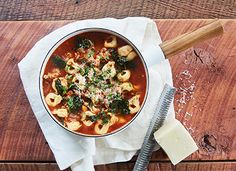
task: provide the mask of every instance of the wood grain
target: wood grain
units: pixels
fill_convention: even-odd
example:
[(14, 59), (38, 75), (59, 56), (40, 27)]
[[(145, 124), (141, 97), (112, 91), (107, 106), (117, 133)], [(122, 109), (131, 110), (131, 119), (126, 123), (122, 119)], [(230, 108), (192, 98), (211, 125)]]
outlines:
[(223, 34), (223, 27), (219, 19), (215, 19), (210, 23), (199, 28), (195, 30), (185, 33), (174, 38), (163, 42), (160, 45), (160, 46), (163, 52), (166, 57), (166, 59), (168, 59), (173, 55), (179, 54), (181, 52), (195, 45), (205, 41), (205, 40), (210, 39)]
[[(177, 117), (189, 130), (197, 143), (199, 147), (199, 151), (187, 158), (186, 161), (196, 161), (200, 160), (211, 161), (217, 160), (222, 161), (236, 161), (236, 132), (235, 128), (236, 118), (236, 72), (235, 68), (236, 64), (236, 20), (222, 20), (225, 31), (224, 35), (198, 45), (171, 59), (170, 62), (172, 67), (174, 84), (178, 89), (175, 102), (175, 106), (177, 113)], [(13, 161), (25, 161), (36, 162), (40, 161), (55, 162), (54, 158), (43, 136), (27, 100), (19, 75), (17, 64), (40, 38), (59, 27), (72, 21), (60, 21), (56, 22), (52, 21), (40, 22), (31, 21), (25, 22), (10, 22), (2, 21), (0, 24), (0, 53), (1, 51), (0, 70), (0, 96), (0, 124), (1, 128), (0, 135), (0, 159), (2, 162)], [(156, 20), (162, 39), (167, 40), (184, 33), (195, 29), (205, 24), (207, 20)], [(177, 102), (181, 97), (180, 87), (190, 82), (195, 84), (193, 97), (182, 106)], [(153, 154), (152, 159), (152, 167), (156, 168), (156, 162), (162, 162), (168, 160), (163, 151), (158, 151)], [(99, 166), (98, 170), (125, 170), (127, 163), (119, 164), (109, 165), (104, 168)], [(187, 69), (193, 76), (186, 82), (180, 77), (181, 73)], [(185, 163), (182, 167), (192, 171), (190, 164), (194, 168), (201, 168), (198, 164)], [(235, 165), (226, 164), (225, 167), (232, 171)], [(209, 170), (214, 168), (214, 164), (205, 166)], [(186, 112), (191, 113), (191, 117), (186, 118)], [(4, 168), (13, 166), (7, 164)], [(181, 168), (182, 164), (176, 166)], [(194, 55), (194, 51), (198, 56)]]
[(39, 0), (19, 0), (0, 0), (0, 20), (73, 20), (93, 18), (113, 17), (117, 18), (121, 18), (129, 16), (143, 16), (153, 18), (180, 18), (178, 19), (187, 18), (236, 18), (236, 0), (226, 0), (222, 1), (218, 0), (183, 0), (179, 1), (173, 0), (117, 0), (113, 1), (109, 0)]
[[(190, 159), (207, 160), (236, 159), (236, 130), (234, 124), (236, 120), (236, 71), (234, 67), (236, 64), (236, 38), (234, 36), (236, 29), (235, 20), (231, 21), (222, 20), (225, 30), (224, 35), (202, 43), (170, 59), (173, 74), (174, 86), (178, 88), (175, 100), (175, 107), (177, 118), (188, 128), (198, 145), (200, 150), (192, 155)], [(184, 33), (188, 30), (192, 30), (204, 24), (204, 22), (199, 20), (195, 22), (188, 22), (184, 20), (178, 20), (179, 27), (178, 32), (171, 30), (176, 30), (177, 25), (173, 24), (174, 20), (168, 20), (163, 26), (161, 21), (157, 23), (163, 40), (167, 40)], [(187, 103), (181, 106), (178, 101), (182, 96), (180, 88), (189, 87), (194, 84), (193, 99), (187, 100), (192, 95), (187, 93), (185, 102)], [(191, 73), (192, 77), (187, 80), (180, 76), (183, 71)], [(170, 25), (167, 29), (166, 25)], [(192, 115), (190, 118), (189, 114)]]
[[(235, 171), (236, 169), (236, 163), (234, 162), (203, 162), (199, 163), (195, 162), (187, 163), (181, 163), (176, 166), (174, 166), (169, 163), (152, 163), (154, 162), (150, 163), (148, 167), (148, 171)], [(10, 171), (14, 170), (15, 171), (29, 171), (27, 170), (33, 171), (31, 170), (38, 171), (59, 171), (59, 169), (56, 163), (5, 163), (1, 164), (0, 162), (0, 170), (3, 171)], [(127, 170), (128, 171), (132, 170), (134, 163), (118, 163), (120, 164), (115, 164), (103, 165), (95, 166), (95, 170), (98, 171), (112, 171), (116, 170), (119, 171), (123, 171)], [(64, 171), (68, 171), (71, 169), (67, 169)]]

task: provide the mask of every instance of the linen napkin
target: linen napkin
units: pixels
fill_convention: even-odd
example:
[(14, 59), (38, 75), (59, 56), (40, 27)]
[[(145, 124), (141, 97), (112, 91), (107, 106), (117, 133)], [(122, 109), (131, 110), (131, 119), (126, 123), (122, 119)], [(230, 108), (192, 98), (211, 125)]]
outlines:
[[(56, 30), (39, 40), (18, 65), (21, 77), (25, 91), (33, 111), (45, 137), (54, 155), (60, 169), (62, 170), (71, 166), (72, 171), (83, 170), (89, 171), (94, 169), (94, 165), (125, 161), (130, 160), (141, 146), (146, 132), (158, 100), (165, 83), (172, 85), (172, 78), (171, 69), (168, 60), (164, 60), (164, 56), (158, 45), (162, 42), (161, 41), (155, 22), (150, 19), (141, 17), (131, 17), (123, 19), (106, 18), (102, 19), (77, 21), (64, 26)], [(47, 53), (54, 44), (63, 37), (73, 31), (91, 27), (96, 27), (109, 29), (119, 33), (125, 36), (136, 45), (136, 46), (141, 52), (148, 66), (149, 78), (149, 91), (146, 103), (142, 111), (139, 115), (129, 127), (119, 133), (102, 138), (86, 138), (75, 135), (63, 129), (52, 120), (41, 102), (39, 90), (39, 74), (42, 63)], [(174, 109), (172, 104), (168, 115), (168, 119), (174, 118)]]

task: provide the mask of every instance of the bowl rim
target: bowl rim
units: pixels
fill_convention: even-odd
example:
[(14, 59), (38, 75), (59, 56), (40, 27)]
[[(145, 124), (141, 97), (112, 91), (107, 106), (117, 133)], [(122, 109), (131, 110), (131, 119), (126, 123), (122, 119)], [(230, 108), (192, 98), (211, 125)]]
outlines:
[[(48, 51), (45, 57), (44, 58), (40, 68), (39, 77), (39, 87), (40, 97), (44, 107), (49, 115), (59, 126), (73, 134), (83, 137), (91, 137), (95, 138), (104, 137), (116, 134), (124, 130), (130, 126), (138, 116), (141, 112), (146, 102), (149, 91), (149, 74), (148, 70), (147, 65), (141, 53), (137, 47), (127, 38), (123, 35), (112, 30), (104, 28), (94, 27), (90, 27), (88, 28), (78, 29), (65, 35), (56, 42)], [(48, 106), (46, 103), (43, 91), (43, 75), (45, 70), (46, 64), (47, 66), (48, 61), (55, 50), (63, 43), (69, 39), (75, 36), (77, 36), (83, 33), (87, 33), (88, 32), (98, 32), (107, 33), (118, 37), (126, 42), (127, 44), (132, 46), (135, 50), (141, 60), (144, 67), (145, 72), (146, 76), (146, 90), (144, 99), (141, 106), (139, 110), (131, 120), (122, 126), (115, 130), (111, 132), (104, 134), (100, 135), (86, 134), (70, 130), (59, 122), (53, 115)]]

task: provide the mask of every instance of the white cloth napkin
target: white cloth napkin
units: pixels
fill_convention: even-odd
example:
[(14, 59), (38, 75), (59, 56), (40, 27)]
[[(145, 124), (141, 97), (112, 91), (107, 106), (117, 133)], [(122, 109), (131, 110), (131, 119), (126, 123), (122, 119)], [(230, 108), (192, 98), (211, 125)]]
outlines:
[[(30, 50), (23, 60), (18, 64), (23, 85), (33, 111), (37, 119), (45, 137), (54, 155), (60, 169), (64, 169), (71, 166), (73, 171), (82, 170), (90, 171), (94, 169), (93, 165), (112, 163), (130, 160), (141, 146), (151, 118), (161, 92), (165, 83), (172, 85), (172, 78), (171, 69), (168, 61), (164, 60), (164, 56), (158, 45), (162, 42), (161, 41), (155, 22), (148, 18), (136, 17), (131, 18), (117, 19), (109, 18), (79, 21), (71, 23), (56, 30), (46, 36), (36, 43), (34, 47)], [(149, 86), (149, 91), (146, 103), (142, 111), (133, 123), (126, 129), (119, 133), (103, 138), (86, 138), (75, 135), (65, 130), (59, 126), (50, 118), (41, 101), (39, 91), (39, 73), (42, 62), (50, 48), (60, 39), (66, 35), (78, 29), (88, 28), (91, 27), (95, 27), (106, 28), (117, 32), (125, 36), (134, 43), (141, 52), (148, 66), (150, 83)], [(174, 118), (173, 104), (167, 118)]]

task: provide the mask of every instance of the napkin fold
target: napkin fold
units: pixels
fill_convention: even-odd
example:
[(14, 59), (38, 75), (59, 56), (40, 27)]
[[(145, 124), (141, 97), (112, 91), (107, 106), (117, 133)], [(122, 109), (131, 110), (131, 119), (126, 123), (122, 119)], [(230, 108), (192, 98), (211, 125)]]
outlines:
[[(74, 171), (85, 170), (89, 171), (94, 169), (93, 165), (105, 164), (130, 160), (141, 146), (146, 132), (158, 100), (165, 83), (172, 85), (172, 78), (171, 69), (168, 60), (164, 60), (164, 56), (159, 46), (161, 40), (155, 22), (151, 19), (140, 17), (129, 17), (131, 18), (119, 19), (107, 18), (101, 19), (77, 21), (64, 26), (56, 30), (39, 40), (18, 65), (21, 77), (25, 91), (33, 111), (44, 135), (54, 155), (60, 169), (65, 169), (69, 167)], [(66, 35), (77, 30), (90, 27), (96, 27), (110, 29), (123, 35), (129, 39), (141, 52), (148, 66), (149, 78), (149, 91), (145, 105), (138, 117), (124, 130), (116, 134), (101, 138), (86, 138), (75, 135), (63, 129), (52, 120), (42, 104), (39, 91), (39, 74), (42, 63), (47, 53), (56, 42)], [(167, 119), (174, 119), (174, 109), (172, 104)]]

